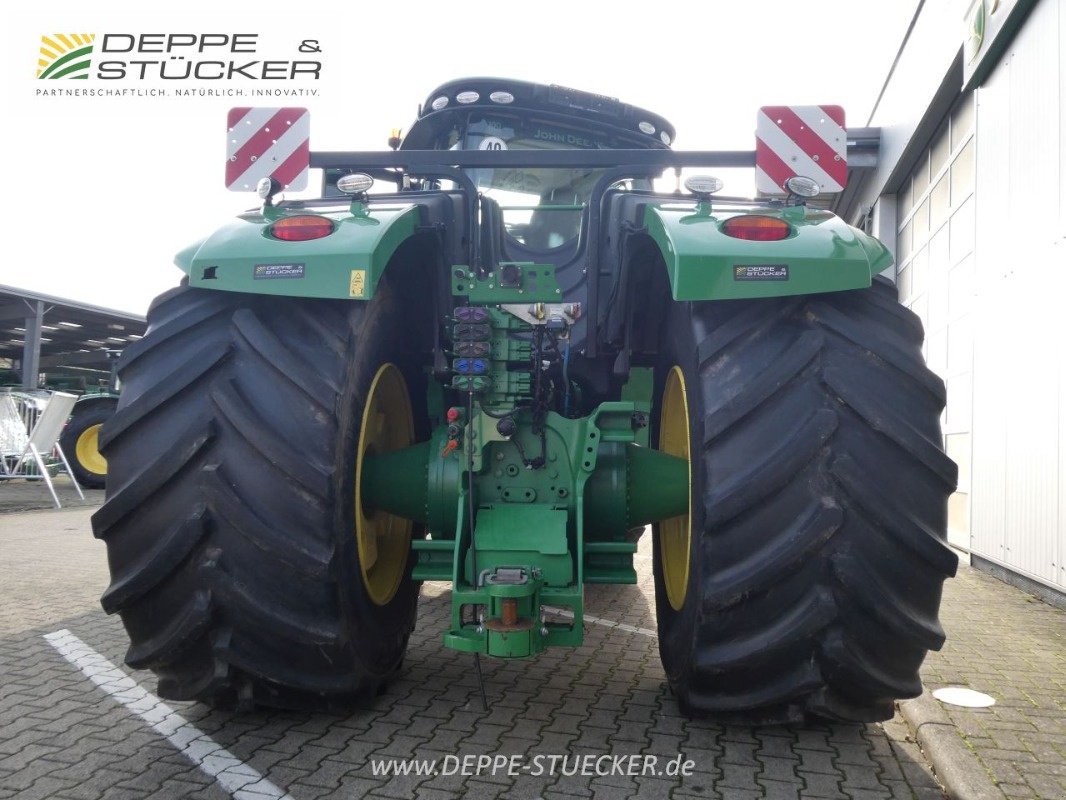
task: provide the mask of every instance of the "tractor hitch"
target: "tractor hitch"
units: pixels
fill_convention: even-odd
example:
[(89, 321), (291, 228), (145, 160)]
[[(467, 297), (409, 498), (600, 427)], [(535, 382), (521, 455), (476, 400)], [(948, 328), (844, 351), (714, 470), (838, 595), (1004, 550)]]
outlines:
[[(364, 459), (361, 492), (366, 513), (395, 515), (424, 525), (430, 537), (411, 543), (417, 555), (413, 578), (420, 580), (448, 580), (453, 584), (452, 626), (443, 639), (450, 648), (502, 657), (530, 656), (551, 645), (580, 645), (583, 586), (587, 583), (636, 583), (632, 559), (636, 546), (626, 533), (635, 528), (688, 513), (688, 461), (635, 443), (641, 429), (632, 426), (633, 415), (641, 413), (633, 401), (603, 403), (586, 418), (569, 419), (550, 411), (544, 418), (545, 464), (539, 468), (524, 467), (515, 440), (527, 442), (521, 449), (529, 453), (540, 445), (530, 410), (518, 410), (511, 417), (516, 431), (506, 438), (499, 431), (498, 421), (478, 407), (458, 439), (442, 424), (429, 441)], [(562, 607), (573, 613), (574, 620), (545, 622), (544, 606)], [(472, 537), (467, 516), (470, 505), (476, 509)], [(468, 482), (466, 461), (479, 465)]]

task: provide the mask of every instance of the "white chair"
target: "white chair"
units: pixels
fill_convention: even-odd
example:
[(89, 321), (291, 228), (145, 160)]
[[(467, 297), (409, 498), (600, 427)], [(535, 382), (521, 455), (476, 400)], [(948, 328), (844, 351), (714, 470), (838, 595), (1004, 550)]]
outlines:
[[(62, 508), (51, 478), (50, 469), (58, 464), (51, 456), (56, 453), (80, 497), (84, 500), (84, 495), (71, 470), (67, 459), (58, 443), (59, 437), (78, 397), (73, 394), (54, 392), (49, 397), (47, 402), (27, 436), (21, 451), (15, 458), (13, 466), (8, 466), (4, 457), (4, 478), (44, 479), (57, 508)], [(22, 421), (12, 397), (7, 397), (6, 410), (0, 407), (0, 419), (4, 420), (4, 430), (11, 428), (10, 421), (12, 410), (22, 426)], [(40, 474), (34, 474), (22, 468), (35, 466)], [(46, 463), (48, 457), (52, 463)]]

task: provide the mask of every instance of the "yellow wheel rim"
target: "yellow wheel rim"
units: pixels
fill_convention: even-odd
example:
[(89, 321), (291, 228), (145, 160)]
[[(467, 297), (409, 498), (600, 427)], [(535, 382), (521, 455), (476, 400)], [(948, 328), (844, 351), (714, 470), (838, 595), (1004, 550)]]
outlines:
[[(691, 541), (691, 513), (659, 522), (659, 535), (660, 557), (666, 593), (671, 606), (675, 610), (680, 610), (684, 604), (688, 585)], [(659, 449), (663, 452), (685, 459), (689, 465), (689, 506), (691, 510), (692, 479), (687, 391), (683, 374), (680, 366), (674, 366), (667, 377), (662, 397), (659, 439)]]
[(75, 454), (78, 464), (88, 472), (98, 475), (107, 475), (107, 462), (99, 449), (99, 433), (103, 423), (99, 423), (86, 428), (78, 437), (75, 444)]
[(365, 590), (376, 605), (386, 605), (395, 594), (405, 573), (412, 535), (413, 522), (381, 511), (367, 512), (363, 505), (361, 488), (364, 457), (404, 448), (414, 443), (414, 427), (410, 400), (405, 381), (399, 369), (390, 362), (379, 368), (372, 381), (364, 408), (357, 451), (355, 483), (355, 523), (359, 563)]

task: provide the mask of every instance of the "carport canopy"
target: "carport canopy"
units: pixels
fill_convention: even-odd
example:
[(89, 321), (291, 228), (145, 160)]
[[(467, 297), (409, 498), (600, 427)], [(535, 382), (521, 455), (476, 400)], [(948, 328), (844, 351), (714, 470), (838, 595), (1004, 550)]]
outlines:
[(114, 360), (126, 345), (143, 337), (147, 322), (143, 316), (7, 286), (0, 285), (0, 359), (6, 359), (12, 370), (18, 372), (21, 386), (28, 389), (39, 388), (42, 374), (57, 375), (76, 382), (81, 377), (87, 385), (114, 384)]

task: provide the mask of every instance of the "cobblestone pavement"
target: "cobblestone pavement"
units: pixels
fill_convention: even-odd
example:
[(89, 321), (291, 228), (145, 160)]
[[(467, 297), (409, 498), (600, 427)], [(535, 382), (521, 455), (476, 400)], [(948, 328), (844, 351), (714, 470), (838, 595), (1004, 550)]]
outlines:
[(923, 681), (929, 691), (944, 686), (967, 686), (995, 697), (996, 705), (985, 710), (943, 705), (948, 717), (1007, 798), (1066, 798), (1066, 613), (978, 570), (962, 567), (956, 580), (947, 582), (940, 616), (949, 638), (942, 652), (930, 654), (923, 667)]
[[(817, 725), (783, 728), (745, 728), (683, 719), (666, 687), (653, 635), (654, 617), (648, 544), (643, 545), (638, 558), (640, 586), (588, 588), (588, 614), (625, 626), (591, 623), (581, 649), (556, 649), (528, 662), (483, 661), (490, 711), (482, 712), (471, 658), (443, 648), (439, 638), (449, 609), (446, 585), (425, 585), (419, 621), (402, 675), (369, 709), (342, 715), (261, 712), (237, 715), (190, 703), (171, 703), (180, 715), (222, 747), (297, 800), (325, 797), (423, 798), (433, 800), (455, 797), (557, 798), (704, 797), (744, 800), (748, 798), (942, 798), (941, 792), (898, 718), (884, 725)], [(101, 798), (228, 798), (230, 794), (153, 729), (93, 684), (41, 637), (66, 628), (114, 664), (121, 665), (126, 641), (119, 621), (102, 613), (97, 600), (107, 582), (104, 547), (88, 533), (89, 508), (0, 516), (0, 798), (82, 800)], [(437, 758), (457, 754), (656, 755), (666, 760), (680, 753), (697, 764), (691, 777), (520, 775), (374, 777), (371, 759)], [(148, 673), (131, 673), (150, 692), (155, 686)], [(254, 785), (236, 796), (262, 799)]]

